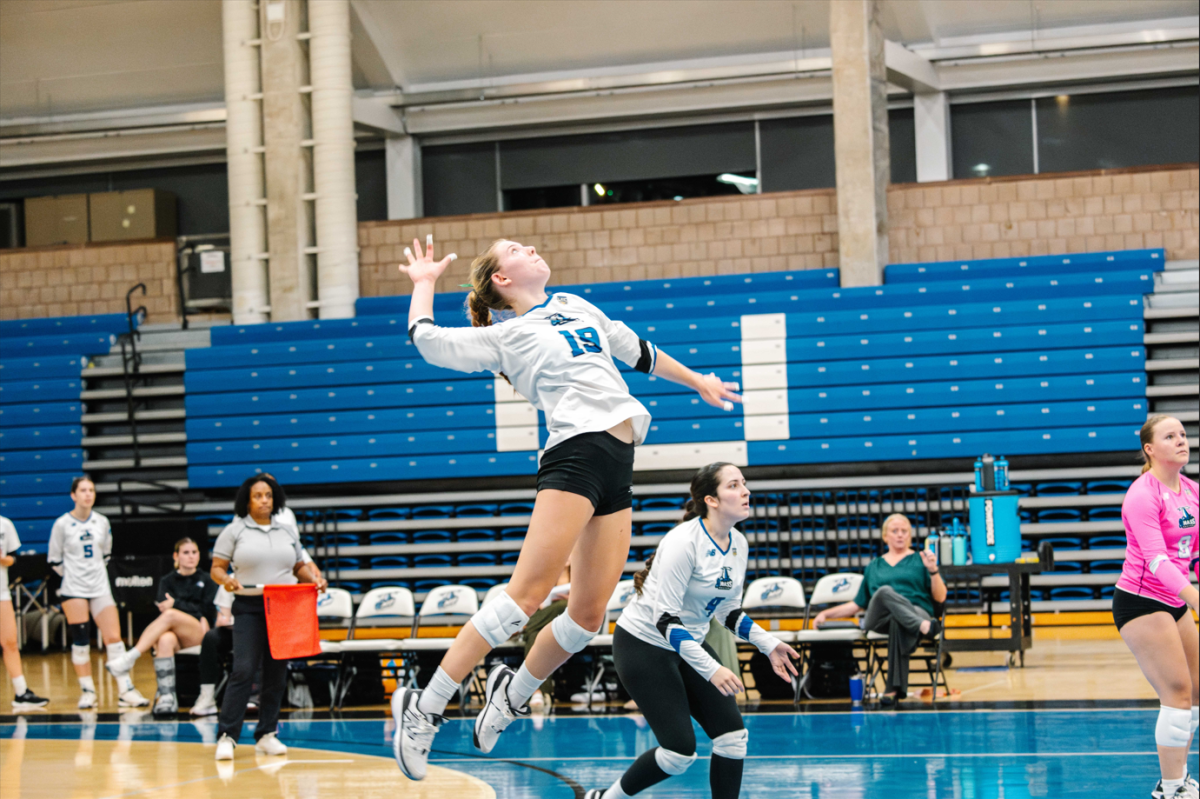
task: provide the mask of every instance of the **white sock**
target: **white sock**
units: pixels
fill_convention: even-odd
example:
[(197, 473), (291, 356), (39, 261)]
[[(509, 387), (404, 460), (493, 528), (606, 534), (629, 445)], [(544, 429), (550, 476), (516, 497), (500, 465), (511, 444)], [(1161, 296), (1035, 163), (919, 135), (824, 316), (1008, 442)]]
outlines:
[(434, 715), (443, 715), (447, 705), (459, 689), (459, 684), (455, 681), (439, 666), (429, 683), (423, 691), (418, 703), (418, 709), (427, 716)]
[[(123, 642), (119, 641), (106, 645), (107, 659), (109, 663), (126, 655), (126, 648)], [(120, 694), (134, 689), (134, 685), (132, 680), (128, 673), (116, 677)], [(136, 660), (141, 654), (137, 649), (131, 650), (132, 660)]]
[(95, 688), (93, 678), (90, 676), (77, 677), (82, 691), (89, 691), (95, 693)]
[(12, 677), (12, 682), (15, 695), (19, 696), (25, 693), (28, 689), (27, 682), (23, 676)]
[(196, 701), (197, 705), (206, 700), (212, 702), (215, 698), (215, 684), (201, 684), (199, 695)]
[(508, 685), (507, 694), (510, 704), (514, 708), (522, 708), (545, 681), (545, 677), (536, 677), (529, 670), (524, 662)]
[(1161, 782), (1164, 797), (1173, 797), (1180, 787), (1184, 785), (1186, 778), (1186, 771), (1185, 776), (1178, 779), (1169, 780), (1164, 777)]
[(630, 795), (626, 794), (623, 790), (620, 783), (619, 777), (618, 779), (603, 795), (601, 799), (631, 799)]

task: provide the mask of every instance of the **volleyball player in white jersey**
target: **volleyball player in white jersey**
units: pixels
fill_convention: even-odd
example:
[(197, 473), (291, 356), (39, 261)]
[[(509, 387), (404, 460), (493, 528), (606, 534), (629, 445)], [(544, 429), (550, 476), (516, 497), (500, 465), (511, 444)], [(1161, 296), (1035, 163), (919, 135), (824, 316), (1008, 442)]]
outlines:
[(14, 563), (14, 554), (21, 546), (15, 525), (7, 518), (0, 515), (0, 647), (3, 653), (3, 661), (14, 687), (13, 710), (41, 708), (48, 704), (49, 700), (36, 695), (30, 690), (24, 677), (18, 643), (16, 622), (8, 578), (8, 567)]
[[(48, 562), (63, 578), (59, 592), (72, 643), (71, 656), (81, 689), (79, 709), (95, 708), (97, 702), (90, 661), (90, 644), (87, 624), (89, 612), (99, 628), (106, 647), (108, 663), (125, 655), (125, 646), (120, 637), (119, 618), (109, 583), (106, 565), (109, 559), (112, 543), (111, 529), (107, 518), (93, 509), (96, 497), (94, 483), (86, 477), (77, 477), (72, 482), (70, 495), (75, 504), (74, 509), (58, 518), (53, 525), (48, 548)], [(127, 672), (117, 677), (120, 707), (145, 707), (150, 703), (134, 686)]]
[(587, 791), (586, 799), (625, 799), (688, 769), (697, 758), (693, 717), (713, 742), (709, 780), (713, 799), (736, 799), (739, 794), (748, 738), (735, 697), (743, 688), (738, 676), (720, 664), (713, 649), (703, 642), (713, 619), (767, 655), (776, 674), (788, 682), (798, 674), (792, 662), (799, 654), (756, 624), (740, 608), (748, 555), (747, 540), (733, 525), (749, 517), (749, 491), (739, 468), (728, 463), (714, 463), (700, 469), (694, 476), (683, 522), (665, 536), (642, 572), (635, 576), (636, 599), (624, 609), (617, 623), (612, 649), (618, 675), (654, 733), (659, 745), (643, 753), (609, 789)]
[[(432, 319), (435, 282), (456, 255), (434, 261), (431, 236), (422, 255), (417, 240), (402, 270), (414, 281), (408, 331), (423, 358), (429, 363), (465, 372), (500, 372), (524, 398), (545, 412), (550, 437), (538, 471), (536, 502), (520, 556), (507, 589), (467, 622), (424, 691), (398, 688), (391, 701), (397, 725), (393, 751), (403, 772), (412, 779), (424, 778), (428, 753), (445, 708), (462, 682), (485, 654), (521, 629), (547, 596), (569, 558), (574, 567), (568, 609), (540, 633), (518, 673), (499, 665), (487, 677), (484, 708), (475, 723), (474, 744), (486, 754), (512, 719), (529, 714), (527, 702), (545, 679), (574, 653), (581, 651), (603, 626), (606, 605), (626, 563), (630, 537), (634, 446), (643, 442), (651, 417), (645, 407), (632, 397), (613, 360), (693, 388), (708, 404), (732, 410), (736, 386), (686, 368), (580, 297), (561, 292), (545, 292), (551, 269), (532, 247), (503, 239), (495, 242), (472, 263), (469, 304), (473, 328), (438, 327)], [(513, 318), (492, 327), (494, 312)]]

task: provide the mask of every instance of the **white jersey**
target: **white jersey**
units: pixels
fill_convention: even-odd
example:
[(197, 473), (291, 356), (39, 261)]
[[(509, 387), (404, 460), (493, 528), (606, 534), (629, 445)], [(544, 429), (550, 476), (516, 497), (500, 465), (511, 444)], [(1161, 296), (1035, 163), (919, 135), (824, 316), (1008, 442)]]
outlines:
[[(289, 508), (285, 507), (273, 515), (273, 520), (283, 525), (290, 526), (296, 530), (299, 536), (299, 527), (294, 512)], [(301, 547), (301, 551), (302, 559), (307, 563), (312, 563), (313, 559), (305, 548)]]
[(48, 563), (64, 577), (59, 592), (61, 596), (83, 598), (97, 598), (111, 593), (106, 565), (111, 554), (112, 542), (111, 528), (107, 517), (93, 510), (86, 521), (80, 521), (68, 512), (59, 517), (53, 525), (48, 548)]
[[(0, 556), (7, 556), (17, 551), (21, 544), (14, 524), (7, 518), (0, 515)], [(0, 565), (0, 601), (11, 601), (11, 595), (9, 591), (8, 570), (6, 566)]]
[(607, 430), (629, 419), (633, 425), (634, 444), (642, 444), (650, 423), (650, 413), (631, 394), (612, 358), (647, 373), (653, 373), (658, 351), (621, 322), (610, 320), (600, 309), (576, 295), (559, 292), (521, 316), (489, 327), (453, 328), (436, 326), (428, 316), (417, 319), (409, 332), (423, 358), (431, 364), (464, 372), (489, 371), (506, 375), (516, 391), (545, 413), (549, 435), (546, 450), (578, 434)]
[(706, 679), (710, 679), (720, 666), (701, 646), (713, 618), (767, 655), (774, 650), (780, 641), (765, 631), (741, 611), (742, 590), (748, 558), (748, 546), (745, 538), (736, 528), (731, 530), (727, 548), (722, 550), (709, 535), (701, 518), (695, 518), (682, 523), (667, 534), (660, 543), (642, 593), (623, 610), (616, 624), (644, 642), (665, 649), (673, 649)]

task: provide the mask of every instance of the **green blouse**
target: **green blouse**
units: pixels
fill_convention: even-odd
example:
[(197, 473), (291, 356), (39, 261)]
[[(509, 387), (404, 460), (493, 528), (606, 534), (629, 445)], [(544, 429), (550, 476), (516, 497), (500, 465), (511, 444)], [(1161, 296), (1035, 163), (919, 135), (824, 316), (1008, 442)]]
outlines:
[(869, 563), (864, 573), (864, 579), (854, 602), (861, 608), (866, 609), (871, 598), (878, 589), (884, 586), (891, 586), (894, 590), (917, 606), (924, 608), (932, 617), (936, 616), (932, 596), (931, 575), (925, 567), (919, 554), (915, 552), (900, 560), (895, 566), (891, 566), (882, 555)]

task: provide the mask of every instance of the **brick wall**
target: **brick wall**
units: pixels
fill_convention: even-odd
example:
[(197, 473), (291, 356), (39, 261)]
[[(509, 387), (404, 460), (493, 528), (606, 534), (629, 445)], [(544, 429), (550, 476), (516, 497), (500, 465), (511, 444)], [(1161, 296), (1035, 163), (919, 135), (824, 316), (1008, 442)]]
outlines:
[[(439, 253), (454, 251), (460, 255), (437, 288), (446, 291), (466, 282), (470, 259), (496, 238), (507, 237), (537, 246), (555, 271), (551, 282), (558, 284), (827, 267), (838, 265), (836, 195), (833, 189), (640, 204), (362, 223), (359, 231), (362, 296), (408, 293), (411, 284), (396, 270), (406, 244), (433, 231)], [(891, 263), (1163, 247), (1169, 259), (1198, 257), (1198, 194), (1200, 171), (1193, 165), (1169, 167), (897, 185), (888, 189)]]
[(162, 240), (131, 243), (82, 245), (0, 251), (0, 318), (5, 319), (125, 312), (125, 293), (139, 282), (146, 284), (146, 296), (135, 295), (134, 306), (145, 305), (149, 322), (174, 321), (177, 317), (177, 299), (175, 279), (175, 240)]

